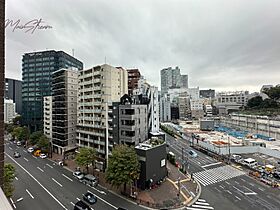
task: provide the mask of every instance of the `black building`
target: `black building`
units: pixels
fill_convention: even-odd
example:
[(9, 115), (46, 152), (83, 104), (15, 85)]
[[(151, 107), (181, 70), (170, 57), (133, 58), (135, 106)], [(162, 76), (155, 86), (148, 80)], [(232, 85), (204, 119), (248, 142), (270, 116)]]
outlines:
[(83, 63), (75, 58), (62, 51), (48, 50), (50, 51), (45, 51), (29, 53), (24, 53), (22, 60), (22, 120), (23, 124), (29, 127), (32, 132), (38, 130), (42, 130), (43, 126), (43, 96), (51, 96), (51, 76), (52, 72), (56, 71), (62, 68), (74, 67), (79, 69), (83, 69)]
[(171, 109), (170, 107), (171, 111), (171, 120), (178, 120), (179, 118), (179, 107), (176, 105), (171, 105)]
[(215, 98), (215, 90), (209, 89), (207, 90), (201, 90), (199, 91), (200, 97), (205, 98)]
[(17, 80), (8, 78), (5, 78), (5, 86), (4, 97), (7, 99), (12, 99), (16, 106), (16, 112), (19, 114), (23, 113), (22, 112), (22, 81)]

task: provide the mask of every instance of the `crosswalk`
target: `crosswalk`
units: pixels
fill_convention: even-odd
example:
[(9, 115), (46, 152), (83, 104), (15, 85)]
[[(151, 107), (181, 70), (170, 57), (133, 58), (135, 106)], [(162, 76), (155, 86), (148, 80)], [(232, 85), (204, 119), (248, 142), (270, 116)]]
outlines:
[(245, 172), (241, 171), (230, 166), (220, 166), (222, 167), (218, 167), (207, 170), (202, 171), (194, 173), (193, 175), (194, 179), (201, 183), (204, 186), (227, 180), (235, 177), (240, 176), (245, 174)]
[(198, 199), (196, 202), (189, 207), (185, 208), (188, 210), (214, 210), (214, 207), (210, 206), (210, 204), (205, 201), (207, 200), (202, 199)]

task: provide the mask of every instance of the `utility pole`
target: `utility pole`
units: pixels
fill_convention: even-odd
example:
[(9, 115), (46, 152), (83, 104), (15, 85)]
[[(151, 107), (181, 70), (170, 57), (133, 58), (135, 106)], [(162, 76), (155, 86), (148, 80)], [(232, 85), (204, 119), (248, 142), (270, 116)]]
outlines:
[(228, 134), (228, 138), (229, 152), (228, 158), (229, 160), (229, 165), (230, 163), (230, 138)]
[(178, 192), (177, 197), (178, 195), (178, 201), (180, 201), (181, 185), (180, 187), (180, 177), (178, 177)]
[(183, 151), (184, 153), (184, 148), (182, 146), (182, 168), (183, 172), (185, 167), (184, 166), (185, 162), (184, 157)]
[(108, 134), (108, 102), (106, 102), (105, 105), (105, 124), (106, 128), (105, 131), (106, 135), (105, 133), (106, 139), (106, 168), (108, 167), (108, 163), (109, 149), (109, 142), (108, 137), (109, 139)]

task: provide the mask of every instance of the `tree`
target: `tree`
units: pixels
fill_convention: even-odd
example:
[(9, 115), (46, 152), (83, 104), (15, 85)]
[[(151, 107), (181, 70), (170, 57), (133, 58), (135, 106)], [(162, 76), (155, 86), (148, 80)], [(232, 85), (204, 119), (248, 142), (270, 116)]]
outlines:
[(277, 108), (278, 104), (277, 106), (277, 102), (271, 99), (268, 98), (264, 100), (261, 105), (262, 108)]
[(93, 167), (94, 166), (94, 162), (96, 159), (96, 153), (95, 149), (92, 148), (88, 148), (84, 147), (79, 149), (79, 153), (77, 154), (75, 158), (75, 163), (76, 161), (77, 165), (86, 167), (87, 171), (88, 174), (88, 168), (91, 163)]
[(11, 164), (5, 164), (4, 169), (4, 179), (3, 190), (6, 196), (9, 198), (13, 195), (14, 188), (13, 184), (12, 184), (15, 177), (15, 167)]
[(49, 139), (43, 134), (39, 139), (37, 143), (37, 146), (44, 152), (48, 152), (49, 150)]
[(29, 129), (26, 127), (15, 127), (13, 130), (12, 135), (17, 138), (18, 141), (23, 141), (23, 140), (25, 141), (29, 139), (30, 133)]
[(33, 145), (37, 144), (40, 138), (40, 137), (44, 135), (42, 131), (35, 131), (37, 132), (33, 132), (30, 136), (30, 143)]
[(272, 87), (268, 89), (265, 89), (263, 92), (269, 96), (269, 98), (275, 101), (278, 101), (280, 98), (280, 86), (276, 87)]
[(261, 96), (257, 96), (255, 97), (254, 97), (248, 100), (247, 107), (250, 108), (255, 108), (260, 107), (260, 106), (263, 102), (263, 100)]
[(16, 125), (20, 125), (21, 123), (22, 117), (19, 115), (17, 115), (13, 120), (13, 124)]
[(124, 192), (126, 192), (126, 185), (132, 183), (139, 178), (140, 168), (140, 163), (139, 163), (137, 155), (134, 149), (135, 148), (129, 147), (126, 145), (119, 145), (114, 148), (112, 152), (112, 156), (109, 159), (109, 161), (105, 176), (108, 183), (112, 184), (113, 186), (120, 187), (122, 184), (124, 187)]
[(12, 133), (14, 128), (14, 125), (12, 124), (8, 124), (6, 128), (6, 129), (8, 133)]

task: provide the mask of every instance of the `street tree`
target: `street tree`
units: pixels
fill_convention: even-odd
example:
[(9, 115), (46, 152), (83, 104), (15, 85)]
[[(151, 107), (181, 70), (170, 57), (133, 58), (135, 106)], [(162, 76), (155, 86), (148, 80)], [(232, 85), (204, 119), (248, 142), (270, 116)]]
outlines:
[(75, 158), (75, 162), (80, 166), (86, 167), (87, 171), (87, 174), (89, 171), (89, 166), (91, 163), (94, 168), (94, 163), (96, 159), (96, 150), (94, 148), (90, 148), (84, 147), (79, 149), (79, 153), (77, 154)]
[(30, 133), (29, 129), (26, 127), (15, 127), (13, 130), (12, 135), (17, 138), (18, 141), (27, 141), (29, 139)]
[(269, 98), (275, 101), (278, 101), (280, 98), (280, 86), (276, 87), (273, 87), (265, 89), (263, 92), (268, 95)]
[(43, 132), (41, 131), (35, 131), (37, 132), (33, 132), (30, 136), (30, 140), (29, 138), (31, 144), (33, 145), (37, 144), (41, 136), (43, 136)]
[(13, 182), (13, 181), (15, 177), (15, 167), (11, 164), (5, 164), (4, 167), (4, 179), (3, 190), (6, 196), (6, 197), (10, 198), (13, 194), (14, 189)]
[(263, 100), (261, 96), (256, 96), (248, 100), (247, 104), (247, 108), (256, 108), (260, 107), (263, 102)]
[(137, 155), (134, 149), (135, 148), (129, 147), (126, 145), (118, 145), (113, 149), (112, 154), (109, 160), (108, 166), (106, 172), (106, 181), (114, 186), (119, 187), (123, 185), (124, 192), (126, 192), (126, 186), (139, 178), (140, 168), (140, 163), (139, 163)]
[(48, 152), (49, 150), (49, 139), (43, 134), (39, 139), (37, 143), (37, 146), (44, 152)]

